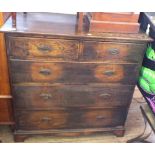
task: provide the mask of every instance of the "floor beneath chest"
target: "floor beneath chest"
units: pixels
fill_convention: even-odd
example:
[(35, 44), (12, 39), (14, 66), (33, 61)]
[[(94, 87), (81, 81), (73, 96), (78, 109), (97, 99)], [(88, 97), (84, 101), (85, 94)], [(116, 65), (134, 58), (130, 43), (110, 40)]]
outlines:
[[(140, 107), (139, 109), (140, 104), (146, 104), (138, 89), (136, 88), (135, 90), (133, 99), (130, 108), (126, 124), (126, 129), (125, 136), (120, 138), (121, 137), (116, 137), (113, 135), (109, 133), (99, 134), (91, 136), (72, 137), (51, 137), (41, 136), (37, 136), (30, 138), (26, 139), (25, 142), (30, 143), (40, 143), (48, 142), (46, 143), (59, 142), (73, 142), (78, 143), (82, 142), (99, 143), (118, 143), (116, 142), (122, 143), (137, 136), (144, 131), (144, 121), (141, 114)], [(3, 142), (7, 143), (11, 143), (15, 141), (13, 141), (13, 136), (8, 126), (0, 126), (0, 138)], [(152, 135), (147, 139), (152, 142), (155, 142), (155, 137), (152, 132)], [(146, 131), (146, 134), (150, 132), (150, 128), (149, 125)]]

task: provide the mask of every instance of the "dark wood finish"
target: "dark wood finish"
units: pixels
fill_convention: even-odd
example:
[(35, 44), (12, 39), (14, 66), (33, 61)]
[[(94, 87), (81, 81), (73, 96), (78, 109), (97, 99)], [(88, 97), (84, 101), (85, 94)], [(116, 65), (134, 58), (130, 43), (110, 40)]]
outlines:
[[(87, 135), (95, 133), (107, 132), (111, 132), (118, 136), (123, 136), (124, 132), (124, 126), (128, 111), (131, 101), (133, 92), (137, 79), (139, 70), (147, 41), (152, 40), (142, 33), (136, 34), (92, 33), (87, 33), (84, 28), (80, 33), (76, 30), (77, 18), (73, 15), (69, 15), (42, 13), (29, 13), (25, 15), (18, 13), (17, 18), (16, 30), (11, 28), (11, 19), (9, 19), (2, 29), (6, 34), (7, 48), (7, 52), (9, 60), (9, 66), (15, 118), (15, 130), (14, 135), (15, 141), (23, 141), (25, 138), (36, 135), (74, 136)], [(40, 55), (40, 51), (48, 52)], [(41, 43), (41, 48), (37, 48)]]
[[(98, 63), (92, 63), (60, 62), (46, 62), (40, 61), (42, 62), (36, 61), (37, 62), (31, 61), (22, 61), (12, 60), (12, 58), (10, 62), (11, 70), (12, 81), (13, 83), (17, 83), (21, 82), (23, 83), (30, 82), (34, 82), (38, 83), (42, 82), (47, 83), (60, 83), (71, 84), (92, 83), (119, 83), (133, 85), (131, 84), (136, 84), (137, 79), (139, 71), (138, 70), (139, 68), (137, 64), (120, 64)], [(132, 71), (132, 77), (130, 74)]]
[(36, 130), (27, 131), (25, 132), (26, 131), (21, 131), (19, 130), (14, 133), (14, 138), (15, 142), (24, 142), (25, 139), (30, 137), (38, 135), (51, 136), (58, 136), (65, 137), (63, 136), (71, 137), (86, 136), (94, 134), (99, 134), (105, 132), (109, 132), (113, 133), (113, 131), (117, 131), (122, 130), (120, 131), (124, 130), (124, 127), (122, 126), (116, 126), (118, 127), (108, 128), (93, 128), (77, 129), (66, 129), (52, 130), (54, 129), (50, 130), (40, 130), (42, 131)]
[(15, 37), (11, 37), (10, 40), (9, 44), (10, 52), (10, 56), (12, 56), (14, 58), (19, 58), (23, 59), (28, 58), (36, 58), (50, 60), (76, 60), (78, 59), (79, 43), (80, 42), (72, 40), (56, 39), (33, 38)]
[(123, 137), (125, 133), (125, 130), (123, 129), (121, 130), (114, 130), (113, 133), (115, 135), (118, 137)]
[[(12, 105), (10, 99), (11, 99), (10, 90), (9, 80), (8, 73), (8, 68), (6, 52), (5, 45), (4, 34), (2, 33), (0, 33), (0, 124), (4, 125), (8, 124), (9, 125), (13, 124), (12, 107)], [(0, 27), (2, 26), (9, 17), (10, 15), (11, 14), (7, 12), (3, 13), (1, 11), (0, 16)]]
[(123, 124), (125, 119), (126, 119), (126, 109), (122, 108), (116, 109), (118, 108), (113, 109), (101, 108), (96, 110), (96, 109), (91, 110), (89, 109), (80, 109), (76, 108), (76, 109), (69, 108), (65, 110), (41, 111), (20, 111), (16, 112), (16, 129), (23, 130), (39, 130), (60, 129), (70, 129), (95, 128), (99, 128), (109, 126), (109, 127), (118, 126)]
[(92, 20), (101, 20), (105, 21), (120, 22), (126, 22), (137, 23), (139, 18), (139, 13), (129, 12), (90, 12), (92, 13), (87, 13), (91, 16)]
[(19, 143), (23, 142), (24, 142), (24, 140), (30, 136), (26, 135), (14, 135), (14, 141), (17, 142), (21, 142)]
[(21, 59), (32, 59), (34, 58), (50, 60), (78, 60), (79, 56), (81, 61), (82, 60), (87, 61), (87, 60), (92, 61), (96, 60), (97, 61), (101, 60), (102, 62), (105, 61), (113, 61), (111, 60), (122, 62), (120, 61), (131, 62), (138, 62), (138, 60), (143, 58), (145, 46), (144, 44), (119, 43), (107, 42), (100, 42), (90, 41), (84, 42), (83, 52), (80, 54), (79, 47), (80, 49), (79, 41), (58, 39), (47, 39), (29, 38), (23, 37), (25, 38), (15, 37), (10, 37), (8, 43), (10, 51), (10, 55), (12, 58)]
[[(58, 38), (69, 39), (92, 40), (99, 41), (97, 40), (104, 41), (115, 41), (122, 42), (143, 43), (148, 41), (152, 41), (152, 39), (147, 37), (144, 33), (133, 34), (117, 33), (99, 33), (95, 32), (90, 35), (87, 31), (83, 31), (79, 33), (76, 29), (76, 19), (77, 19), (76, 15), (57, 14), (45, 13), (29, 13), (28, 12), (26, 16), (23, 16), (23, 13), (17, 13), (17, 28), (19, 29), (14, 30), (12, 27), (12, 18), (9, 18), (1, 30), (2, 31), (9, 34), (9, 36), (15, 36), (19, 37), (19, 33), (20, 35), (22, 32), (22, 36), (28, 36), (31, 38), (33, 33), (33, 37), (44, 38)], [(12, 33), (8, 33), (10, 32), (14, 32)]]
[(51, 85), (46, 86), (42, 85), (40, 86), (36, 85), (26, 86), (13, 85), (14, 98), (12, 99), (15, 101), (14, 104), (17, 109), (26, 109), (30, 110), (41, 109), (47, 110), (55, 108), (65, 108), (63, 109), (70, 107), (92, 108), (97, 107), (111, 107), (128, 106), (132, 97), (134, 88), (134, 86), (112, 85), (80, 85), (66, 85), (60, 84), (55, 85), (57, 84), (49, 86)]
[(143, 44), (120, 43), (108, 42), (104, 42), (86, 41), (88, 42), (84, 42), (83, 52), (80, 60), (89, 61), (97, 61), (112, 62), (131, 62), (136, 63), (140, 61), (138, 60), (142, 60), (142, 56), (143, 57), (146, 45), (145, 44), (141, 45)]

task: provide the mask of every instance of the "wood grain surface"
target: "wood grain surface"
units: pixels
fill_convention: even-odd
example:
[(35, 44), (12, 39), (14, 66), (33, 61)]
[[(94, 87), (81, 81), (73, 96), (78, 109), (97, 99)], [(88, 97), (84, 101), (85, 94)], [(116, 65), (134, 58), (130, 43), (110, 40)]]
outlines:
[(10, 25), (11, 19), (1, 28), (5, 33), (7, 44), (7, 50), (9, 61), (9, 68), (11, 83), (11, 88), (13, 95), (14, 114), (16, 123), (14, 137), (15, 141), (22, 141), (29, 136), (40, 135), (65, 135), (76, 136), (85, 135), (102, 132), (109, 132), (113, 133), (117, 136), (123, 136), (125, 131), (124, 126), (128, 111), (129, 106), (131, 102), (133, 90), (137, 80), (147, 40), (148, 41), (152, 40), (143, 33), (133, 34), (115, 33), (105, 33), (101, 34), (95, 33), (87, 33), (87, 31), (77, 32), (75, 16), (67, 15), (44, 13), (26, 13), (28, 14), (17, 13), (17, 18), (16, 29), (11, 29)]
[(78, 60), (79, 42), (74, 40), (55, 39), (34, 38), (18, 37), (11, 37), (9, 43), (10, 52), (10, 56), (14, 57), (15, 58), (19, 58), (24, 59), (29, 58), (33, 58), (37, 59), (37, 58), (49, 60)]
[(116, 42), (99, 42), (91, 41), (87, 41), (85, 42), (84, 43), (83, 52), (81, 55), (81, 56), (80, 60), (85, 61), (94, 61), (111, 62), (118, 62), (135, 63), (139, 63), (140, 60), (142, 60), (145, 50), (146, 45), (144, 44), (135, 44)]
[(60, 109), (64, 109), (69, 107), (90, 108), (99, 107), (97, 108), (104, 107), (111, 107), (128, 106), (132, 97), (134, 88), (134, 86), (114, 85), (105, 85), (101, 84), (93, 85), (67, 85), (59, 84), (44, 86), (43, 84), (41, 85), (29, 85), (25, 86), (19, 85), (13, 85), (13, 94), (14, 98), (13, 98), (15, 109), (25, 109), (32, 110), (30, 109), (37, 110), (41, 110), (42, 109), (47, 110), (55, 108)]
[(63, 110), (43, 111), (16, 111), (16, 128), (22, 130), (38, 130), (59, 129), (71, 129), (90, 128), (94, 128), (110, 126), (109, 127), (115, 126), (124, 125), (124, 120), (126, 119), (125, 114), (126, 116), (126, 110), (125, 108), (113, 109), (100, 109), (94, 110), (96, 109), (91, 110), (87, 109), (83, 110), (78, 110), (78, 108), (74, 109), (70, 109), (68, 108), (67, 110)]
[(119, 64), (97, 63), (86, 63), (58, 62), (28, 61), (23, 61), (11, 60), (10, 63), (11, 74), (11, 78), (13, 83), (19, 83), (32, 82), (41, 83), (39, 82), (48, 83), (66, 83), (70, 84), (95, 83), (119, 83), (133, 85), (131, 84), (136, 84), (137, 79), (138, 75), (138, 70), (139, 66), (136, 64)]

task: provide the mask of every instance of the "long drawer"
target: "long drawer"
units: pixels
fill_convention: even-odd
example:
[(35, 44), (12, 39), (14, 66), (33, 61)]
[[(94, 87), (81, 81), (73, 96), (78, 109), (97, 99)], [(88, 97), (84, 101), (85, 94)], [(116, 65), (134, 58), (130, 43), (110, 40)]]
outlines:
[(36, 38), (18, 37), (9, 37), (9, 55), (14, 58), (26, 59), (27, 58), (33, 58), (37, 59), (37, 58), (41, 59), (58, 60), (78, 60), (79, 42), (74, 40), (55, 39)]
[(132, 98), (134, 87), (135, 86), (115, 85), (109, 85), (111, 86), (105, 85), (60, 85), (42, 86), (44, 85), (22, 86), (14, 85), (13, 87), (14, 105), (16, 109), (50, 109), (57, 108), (78, 107), (109, 107), (124, 106), (128, 106), (130, 103)]
[(140, 44), (126, 43), (108, 42), (101, 42), (89, 41), (85, 41), (84, 44), (83, 50), (82, 54), (80, 58), (81, 61), (95, 61), (114, 62), (129, 62), (140, 63), (142, 60), (144, 54), (145, 44)]
[(118, 83), (131, 85), (136, 84), (138, 73), (138, 65), (136, 64), (119, 64), (97, 63), (82, 63), (62, 62), (58, 62), (28, 61), (23, 61), (11, 60), (10, 65), (12, 66), (10, 67), (11, 73), (11, 78), (13, 83), (32, 82), (41, 83), (39, 82), (46, 83), (66, 83), (70, 84), (95, 83)]
[(127, 110), (126, 108), (112, 109), (102, 109), (94, 110), (96, 109), (90, 110), (87, 109), (83, 110), (78, 110), (77, 108), (75, 109), (60, 110), (58, 111), (55, 110), (51, 111), (16, 111), (16, 129), (21, 130), (38, 130), (59, 129), (68, 129), (89, 128), (97, 128), (117, 126), (124, 125), (124, 122), (126, 118), (126, 114)]

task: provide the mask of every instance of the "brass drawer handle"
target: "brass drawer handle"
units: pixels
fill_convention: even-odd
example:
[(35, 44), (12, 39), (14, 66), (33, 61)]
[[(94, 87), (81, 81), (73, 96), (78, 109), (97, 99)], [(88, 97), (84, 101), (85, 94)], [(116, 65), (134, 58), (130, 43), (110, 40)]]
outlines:
[(101, 97), (111, 97), (111, 95), (107, 93), (103, 93), (103, 94), (98, 95)]
[(41, 45), (37, 47), (38, 50), (44, 53), (46, 53), (53, 50), (52, 49), (52, 48), (47, 45)]
[(113, 55), (118, 55), (119, 54), (119, 50), (115, 48), (111, 48), (113, 49), (108, 49), (108, 52)]
[(97, 116), (96, 115), (96, 119), (105, 119), (105, 117), (101, 115)]
[(110, 76), (114, 75), (115, 72), (112, 70), (108, 70), (102, 73), (106, 75), (108, 76)]
[(40, 120), (47, 122), (51, 121), (52, 119), (48, 117), (44, 117)]
[(44, 93), (40, 94), (40, 96), (41, 97), (46, 100), (47, 100), (53, 97), (52, 96), (52, 95), (47, 93)]
[(46, 75), (50, 75), (51, 74), (51, 70), (49, 69), (42, 69), (38, 72), (41, 74)]

